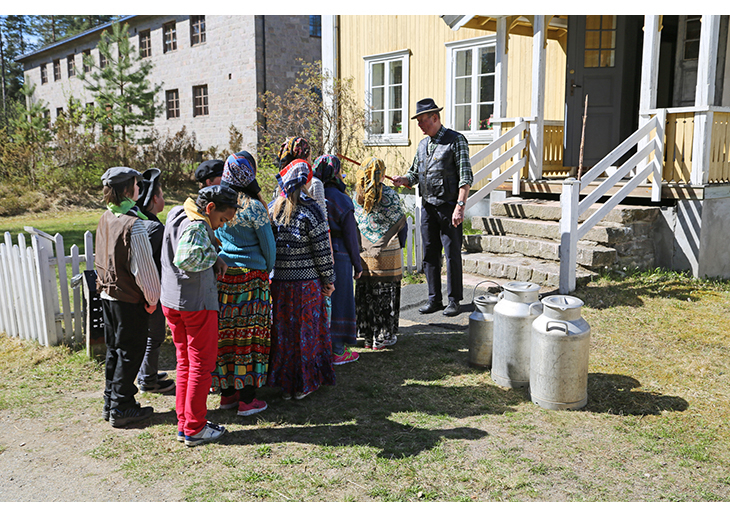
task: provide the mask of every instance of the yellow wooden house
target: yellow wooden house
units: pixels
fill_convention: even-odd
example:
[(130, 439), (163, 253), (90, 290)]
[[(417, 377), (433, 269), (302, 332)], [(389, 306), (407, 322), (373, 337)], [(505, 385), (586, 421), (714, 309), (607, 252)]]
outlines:
[[(396, 175), (410, 164), (422, 135), (413, 117), (416, 101), (430, 96), (442, 107), (442, 123), (468, 137), (476, 179), (469, 205), (495, 190), (560, 198), (564, 213), (561, 219), (561, 291), (573, 289), (574, 245), (591, 227), (578, 224), (590, 206), (600, 201), (609, 210), (618, 203), (653, 203), (662, 207), (666, 224), (658, 241), (657, 266), (689, 270), (697, 276), (728, 277), (730, 273), (726, 257), (730, 256), (730, 240), (721, 235), (730, 227), (730, 158), (728, 151), (730, 112), (730, 73), (728, 45), (728, 17), (716, 15), (587, 15), (486, 15), (332, 16), (322, 18), (323, 66), (339, 77), (352, 77), (369, 122), (361, 139), (372, 155), (383, 158)], [(589, 223), (594, 224), (605, 214), (598, 213)]]

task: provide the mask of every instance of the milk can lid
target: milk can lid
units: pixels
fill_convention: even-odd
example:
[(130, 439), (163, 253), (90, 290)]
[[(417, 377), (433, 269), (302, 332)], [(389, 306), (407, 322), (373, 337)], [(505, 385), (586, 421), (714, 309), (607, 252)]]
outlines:
[(584, 305), (584, 302), (576, 297), (565, 295), (552, 295), (554, 296), (549, 296), (542, 299), (542, 303), (546, 306), (561, 311), (579, 308)]
[(503, 285), (503, 288), (508, 291), (515, 292), (531, 292), (540, 290), (540, 286), (537, 284), (529, 282), (508, 282)]

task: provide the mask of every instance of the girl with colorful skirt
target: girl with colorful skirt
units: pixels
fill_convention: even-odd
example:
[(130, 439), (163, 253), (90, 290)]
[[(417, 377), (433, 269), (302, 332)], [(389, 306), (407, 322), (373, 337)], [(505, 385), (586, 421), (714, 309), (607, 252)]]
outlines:
[(334, 290), (335, 275), (325, 219), (316, 202), (309, 197), (306, 186), (313, 172), (305, 159), (294, 159), (276, 176), (283, 195), (277, 198), (270, 210), (276, 244), (276, 258), (272, 280), (273, 318), (268, 385), (281, 388), (285, 399), (301, 399), (317, 390), (321, 385), (335, 385), (330, 334), (327, 321), (325, 296), (331, 295)]
[(256, 388), (266, 385), (270, 349), (271, 303), (269, 274), (274, 265), (276, 248), (267, 208), (256, 180), (256, 162), (248, 152), (242, 151), (228, 157), (224, 165), (221, 184), (238, 192), (238, 203), (241, 207), (230, 222), (215, 232), (221, 243), (220, 256), (228, 266), (227, 273), (218, 279), (219, 313), (218, 355), (212, 385), (220, 389), (221, 396), (220, 409), (231, 409), (237, 407), (238, 416), (249, 416), (265, 410), (267, 403), (256, 399)]
[(341, 162), (335, 155), (325, 155), (318, 157), (313, 166), (314, 176), (320, 179), (324, 185), (328, 220), (336, 275), (335, 290), (332, 296), (332, 307), (330, 330), (333, 352), (333, 364), (338, 365), (356, 361), (360, 358), (357, 352), (349, 351), (348, 346), (354, 346), (357, 342), (356, 317), (353, 279), (359, 278), (362, 272), (358, 231), (357, 225), (353, 215), (354, 209), (353, 203), (346, 193), (346, 188), (341, 176)]
[(358, 333), (365, 341), (365, 347), (378, 350), (396, 344), (400, 310), (400, 299), (402, 272), (402, 251), (407, 235), (406, 217), (399, 196), (393, 189), (382, 184), (386, 169), (383, 161), (372, 158), (357, 172), (356, 193), (354, 197), (354, 214), (360, 234), (361, 255), (363, 270), (361, 278), (357, 280), (355, 291), (356, 312)]

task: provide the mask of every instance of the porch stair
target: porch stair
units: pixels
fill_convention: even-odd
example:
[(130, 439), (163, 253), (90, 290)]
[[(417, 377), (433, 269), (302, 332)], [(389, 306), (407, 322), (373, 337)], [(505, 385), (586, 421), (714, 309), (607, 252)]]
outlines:
[[(481, 234), (465, 235), (463, 241), (466, 252), (462, 255), (463, 273), (522, 281), (529, 281), (545, 286), (559, 286), (560, 205), (559, 201), (520, 198), (514, 197), (501, 202), (494, 202), (491, 206), (491, 217), (472, 217), (472, 228), (481, 230)], [(647, 269), (654, 267), (654, 246), (652, 238), (653, 224), (659, 214), (659, 208), (655, 206), (618, 205), (578, 243), (576, 283), (584, 284), (604, 268), (615, 269), (630, 268)], [(583, 217), (588, 218), (598, 206), (588, 211)]]

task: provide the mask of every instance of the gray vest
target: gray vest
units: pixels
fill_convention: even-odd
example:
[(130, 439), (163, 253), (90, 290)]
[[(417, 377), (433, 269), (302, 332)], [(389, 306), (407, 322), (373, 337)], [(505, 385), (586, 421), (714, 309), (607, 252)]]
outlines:
[(458, 198), (459, 175), (457, 169), (454, 148), (457, 133), (448, 128), (430, 156), (427, 153), (428, 145), (430, 141), (430, 136), (420, 141), (417, 151), (419, 180), (419, 191), (424, 200), (433, 205), (439, 205), (449, 202), (455, 202)]
[[(166, 221), (162, 247), (162, 257), (161, 292), (160, 301), (163, 306), (180, 311), (219, 310), (217, 284), (212, 267), (200, 272), (187, 272), (180, 269), (172, 263), (183, 231), (193, 222), (188, 219), (182, 206), (176, 206), (169, 213)], [(211, 242), (215, 244), (216, 240), (212, 229), (206, 225)]]

